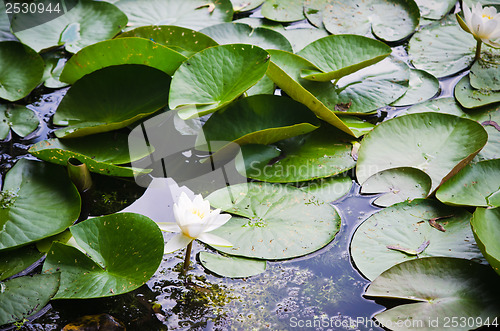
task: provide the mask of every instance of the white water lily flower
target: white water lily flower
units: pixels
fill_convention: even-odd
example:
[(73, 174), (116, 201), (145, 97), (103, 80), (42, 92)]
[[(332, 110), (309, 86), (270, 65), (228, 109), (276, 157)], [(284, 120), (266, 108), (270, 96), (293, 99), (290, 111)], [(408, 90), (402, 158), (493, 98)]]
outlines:
[(220, 214), (221, 209), (211, 210), (209, 202), (203, 199), (201, 195), (196, 195), (192, 202), (184, 192), (182, 192), (177, 203), (173, 206), (174, 217), (176, 222), (164, 223), (158, 223), (161, 230), (171, 232), (180, 232), (166, 243), (164, 252), (169, 253), (185, 247), (196, 239), (213, 246), (232, 247), (232, 244), (226, 240), (215, 235), (207, 233), (216, 229), (225, 224), (231, 217), (229, 214)]
[(466, 27), (461, 24), (462, 28), (473, 35), (477, 39), (492, 47), (498, 48), (500, 47), (500, 43), (498, 39), (500, 39), (500, 13), (497, 13), (496, 8), (491, 6), (483, 8), (480, 3), (478, 3), (470, 9), (463, 3), (463, 8)]

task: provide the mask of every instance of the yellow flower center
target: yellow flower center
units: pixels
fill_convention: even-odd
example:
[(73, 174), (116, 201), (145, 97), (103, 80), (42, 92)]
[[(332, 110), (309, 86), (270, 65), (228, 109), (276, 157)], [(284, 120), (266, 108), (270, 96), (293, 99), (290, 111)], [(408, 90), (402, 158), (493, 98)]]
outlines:
[(204, 218), (204, 213), (202, 212), (198, 209), (192, 209), (191, 213), (192, 212), (194, 214), (198, 216), (202, 219)]
[(494, 18), (486, 14), (483, 14), (482, 17), (484, 18), (491, 19)]

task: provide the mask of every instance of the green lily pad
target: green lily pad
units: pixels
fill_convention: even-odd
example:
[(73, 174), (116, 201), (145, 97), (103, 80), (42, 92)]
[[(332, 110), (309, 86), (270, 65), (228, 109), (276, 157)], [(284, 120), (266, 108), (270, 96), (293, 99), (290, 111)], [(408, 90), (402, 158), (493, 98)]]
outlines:
[(428, 174), (432, 181), (431, 193), (440, 185), (466, 165), (481, 149), (486, 143), (488, 138), (486, 132), (480, 124), (474, 121), (446, 114), (432, 113), (419, 113), (400, 116), (381, 123), (364, 137), (359, 153), (356, 174), (358, 181), (362, 184), (372, 175), (383, 170), (400, 167), (411, 167), (419, 169)]
[(412, 33), (419, 24), (420, 16), (419, 8), (413, 0), (406, 0), (402, 1), (392, 0), (370, 0), (361, 2), (353, 0), (346, 1), (332, 1), (327, 4), (323, 13), (323, 22), (327, 30), (333, 34), (355, 34), (364, 36), (368, 36), (372, 33), (380, 39), (390, 42), (397, 42), (406, 38)]
[(264, 49), (278, 49), (292, 52), (292, 46), (285, 36), (278, 32), (267, 28), (253, 28), (249, 25), (241, 23), (223, 23), (221, 24), (215, 25), (205, 28), (200, 31), (212, 38), (218, 43), (222, 45), (225, 44), (249, 44), (258, 46)]
[(458, 24), (454, 16), (451, 15), (443, 20), (429, 25), (416, 32), (410, 40), (408, 46), (408, 52), (414, 66), (418, 69), (424, 70), (438, 78), (452, 75), (465, 69), (473, 62), (475, 51), (476, 42), (472, 35), (462, 30)]
[(500, 246), (498, 240), (500, 233), (500, 208), (489, 209), (481, 208), (477, 208), (473, 215), (471, 222), (471, 224), (475, 239), (484, 256), (496, 272), (496, 273), (500, 275)]
[(281, 31), (282, 30), (278, 31), (287, 38), (291, 44), (293, 49), (293, 52), (296, 53), (300, 51), (305, 47), (312, 42), (324, 37), (329, 36), (329, 34), (326, 30), (322, 29), (310, 28), (298, 28), (296, 29), (289, 29)]
[(270, 29), (275, 30), (281, 33), (285, 30), (283, 24), (282, 24), (278, 22), (269, 20), (265, 18), (255, 17), (245, 17), (232, 21), (235, 23), (242, 23), (247, 24), (254, 28), (262, 27)]
[(303, 7), (304, 5), (304, 14), (307, 18), (310, 23), (315, 26), (319, 28), (324, 28), (323, 19), (323, 14), (327, 6), (330, 2), (330, 0), (304, 0)]
[(126, 126), (157, 111), (166, 105), (168, 98), (168, 87), (171, 79), (168, 75), (161, 71), (147, 66), (130, 64), (107, 67), (87, 75), (75, 83), (68, 91), (62, 100), (53, 118), (53, 124), (67, 127), (55, 131), (58, 138), (66, 137), (76, 137), (115, 130)]
[(232, 3), (228, 0), (213, 0), (209, 1), (203, 0), (150, 0), (146, 1), (126, 0), (120, 0), (114, 4), (125, 13), (128, 17), (129, 22), (127, 26), (130, 30), (141, 26), (154, 25), (173, 25), (198, 30), (211, 25), (231, 21), (233, 14)]
[(134, 153), (132, 159), (129, 153), (129, 143), (127, 135), (116, 133), (102, 133), (83, 138), (67, 139), (50, 139), (38, 142), (30, 147), (29, 152), (38, 158), (49, 162), (65, 166), (70, 158), (75, 158), (86, 165), (91, 172), (105, 175), (123, 177), (131, 177), (148, 171), (141, 169), (119, 166), (121, 164), (126, 164), (138, 160), (148, 155), (145, 153), (140, 154)]
[(444, 203), (452, 205), (460, 205), (485, 207), (496, 206), (489, 204), (488, 197), (500, 190), (500, 159), (494, 159), (467, 165), (467, 166), (441, 186), (436, 193), (436, 197)]
[[(319, 127), (320, 123), (316, 116), (303, 105), (289, 98), (272, 95), (259, 95), (245, 98), (232, 104), (222, 112), (213, 114), (203, 127), (203, 134), (198, 136), (197, 145), (204, 145), (209, 141), (213, 151), (216, 143), (225, 145), (230, 142), (234, 142), (240, 145), (249, 144), (258, 144), (267, 145), (288, 138), (311, 132)], [(287, 109), (285, 117), (282, 109)]]
[(421, 17), (424, 18), (434, 20), (440, 20), (450, 12), (455, 6), (456, 2), (455, 0), (415, 0), (415, 2), (419, 8)]
[(340, 116), (341, 120), (346, 124), (353, 133), (356, 138), (358, 138), (371, 131), (375, 126), (375, 125), (367, 121), (354, 116)]
[(120, 38), (101, 42), (86, 47), (70, 58), (65, 67), (61, 75), (61, 80), (70, 84), (73, 84), (84, 76), (103, 68), (116, 65), (135, 64), (140, 65), (144, 65), (155, 68), (171, 76), (186, 59), (183, 55), (167, 47), (158, 44), (152, 41), (141, 38), (129, 37), (131, 38)]
[(59, 282), (59, 274), (54, 274), (50, 275), (36, 275), (20, 277), (9, 280), (1, 284), (0, 301), (0, 325), (14, 322), (26, 318), (42, 309), (50, 300), (58, 290)]
[[(169, 97), (169, 108), (179, 110), (179, 118), (187, 119), (211, 113), (226, 106), (252, 86), (256, 84), (265, 74), (268, 66), (269, 54), (261, 48), (257, 46), (242, 44), (216, 46), (206, 49), (194, 55), (181, 65), (173, 77)], [(228, 68), (227, 63), (232, 63)]]
[(202, 33), (189, 29), (177, 26), (162, 25), (164, 26), (145, 26), (136, 28), (118, 35), (116, 38), (133, 37), (144, 38), (168, 47), (188, 57), (206, 48), (216, 46), (217, 44), (214, 40)]
[(341, 78), (345, 76), (353, 73), (363, 68), (379, 62), (391, 54), (391, 48), (383, 43), (373, 39), (361, 36), (353, 35), (332, 35), (312, 42), (298, 53), (298, 55), (308, 60), (320, 69), (320, 72), (306, 69), (302, 71), (302, 78), (310, 80), (324, 82)]
[(231, 2), (233, 6), (233, 10), (235, 13), (242, 12), (250, 11), (260, 6), (265, 0), (231, 0)]
[(417, 104), (432, 98), (439, 92), (440, 88), (438, 79), (425, 71), (416, 69), (411, 69), (410, 74), (409, 87), (406, 93), (400, 98), (391, 104), (393, 106), (405, 106)]
[(5, 139), (8, 135), (11, 128), (14, 132), (21, 137), (24, 137), (36, 130), (39, 124), (39, 120), (34, 112), (24, 106), (19, 105), (7, 104), (0, 104), (0, 140)]
[(33, 50), (27, 46), (15, 41), (4, 41), (0, 43), (0, 98), (11, 101), (15, 101), (23, 98), (29, 94), (41, 81), (44, 69), (44, 63), (41, 57)]
[(4, 279), (8, 278), (24, 270), (29, 267), (41, 258), (44, 254), (39, 252), (35, 247), (31, 246), (25, 246), (12, 250), (7, 250), (0, 252), (0, 281)]
[(458, 102), (465, 108), (474, 108), (496, 103), (500, 101), (500, 91), (483, 90), (479, 90), (475, 89), (470, 85), (470, 81), (469, 76), (464, 76), (457, 84), (454, 91), (455, 97)]
[(429, 256), (440, 256), (457, 257), (470, 259), (481, 258), (481, 254), (475, 242), (469, 223), (472, 214), (463, 209), (446, 206), (434, 200), (422, 199), (416, 199), (410, 202), (405, 201), (384, 209), (371, 216), (358, 227), (351, 242), (351, 255), (356, 266), (364, 276), (371, 280), (379, 276), (382, 272), (399, 263), (411, 259)]
[(340, 131), (325, 125), (320, 128), (307, 135), (299, 136), (282, 141), (277, 144), (281, 152), (278, 160), (271, 164), (253, 156), (250, 151), (244, 152), (243, 156), (257, 162), (251, 162), (247, 163), (246, 176), (250, 178), (268, 182), (282, 183), (306, 181), (319, 178), (330, 177), (346, 171), (354, 167), (355, 162), (351, 155), (351, 145), (349, 137)]
[(498, 322), (498, 314), (500, 307), (498, 300), (500, 293), (497, 286), (498, 278), (488, 267), (469, 260), (443, 257), (430, 257), (405, 262), (397, 265), (385, 272), (373, 282), (367, 289), (365, 296), (398, 300), (399, 305), (376, 315), (374, 320), (393, 330), (444, 330), (450, 328), (454, 330), (469, 330), (479, 328), (484, 325), (493, 325)]
[(162, 261), (164, 241), (160, 230), (154, 221), (142, 215), (130, 213), (118, 213), (111, 215), (93, 218), (72, 226), (70, 230), (77, 243), (85, 250), (86, 254), (74, 247), (55, 242), (52, 247), (43, 266), (43, 273), (53, 273), (57, 270), (61, 273), (60, 288), (53, 299), (62, 299), (93, 298), (117, 295), (131, 291), (145, 284), (153, 275)]
[(405, 167), (388, 169), (375, 174), (368, 178), (363, 184), (360, 192), (364, 194), (385, 193), (372, 202), (377, 206), (386, 207), (401, 202), (418, 198), (425, 198), (430, 193), (431, 185), (431, 178), (424, 172), (416, 168)]
[(234, 278), (244, 278), (253, 276), (265, 272), (267, 263), (266, 261), (238, 257), (217, 255), (206, 252), (200, 252), (199, 259), (202, 265), (210, 271), (220, 276)]
[(261, 12), (264, 17), (270, 20), (281, 22), (293, 22), (305, 19), (303, 11), (303, 0), (266, 0), (261, 9)]
[(480, 59), (474, 63), (471, 68), (469, 77), (471, 86), (475, 89), (482, 89), (496, 91), (500, 90), (500, 63), (494, 63), (487, 61), (482, 60), (484, 59)]
[(127, 16), (112, 4), (102, 1), (93, 1), (83, 0), (77, 2), (73, 8), (62, 15), (54, 19), (27, 29), (21, 28), (30, 24), (30, 22), (37, 19), (38, 12), (32, 13), (24, 13), (14, 16), (11, 30), (16, 31), (15, 35), (20, 41), (29, 46), (38, 52), (42, 50), (57, 46), (64, 46), (68, 52), (75, 53), (84, 47), (106, 39), (110, 39), (124, 28), (127, 23)]
[(256, 83), (256, 84), (247, 90), (244, 94), (246, 96), (250, 96), (262, 94), (266, 94), (273, 95), (276, 89), (276, 87), (273, 81), (266, 75)]
[(348, 176), (334, 176), (336, 177), (323, 178), (311, 181), (301, 182), (297, 184), (297, 187), (304, 191), (310, 193), (327, 203), (332, 202), (342, 197), (347, 194), (350, 190), (353, 184), (352, 179)]
[(264, 183), (246, 183), (231, 186), (214, 192), (207, 197), (212, 206), (242, 217), (234, 217), (226, 224), (211, 232), (232, 242), (234, 246), (230, 248), (218, 247), (213, 248), (228, 254), (270, 260), (276, 260), (287, 259), (311, 253), (323, 247), (333, 240), (340, 227), (340, 218), (335, 209), (314, 196), (299, 189), (288, 186)]
[(61, 82), (60, 77), (66, 63), (67, 59), (63, 50), (55, 50), (57, 51), (46, 52), (41, 54), (45, 64), (44, 74), (42, 79), (44, 84), (47, 88), (52, 88), (56, 89), (68, 86), (68, 83)]
[(80, 212), (80, 198), (76, 189), (70, 181), (63, 167), (22, 159), (7, 173), (0, 197), (0, 250), (24, 245), (53, 235), (61, 232), (68, 227), (77, 219)]
[(0, 2), (0, 42), (5, 41), (16, 40), (17, 38), (11, 33), (10, 28), (10, 23), (7, 13), (6, 15), (6, 10), (4, 2)]

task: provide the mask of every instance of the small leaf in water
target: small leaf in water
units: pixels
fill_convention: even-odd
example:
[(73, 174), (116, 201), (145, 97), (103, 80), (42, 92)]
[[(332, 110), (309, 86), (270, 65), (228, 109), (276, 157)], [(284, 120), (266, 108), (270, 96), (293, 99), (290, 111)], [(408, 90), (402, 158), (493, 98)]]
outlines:
[(449, 218), (455, 215), (447, 215), (449, 216), (438, 217), (429, 219), (428, 221), (429, 225), (435, 228), (440, 231), (445, 232), (446, 232), (446, 229), (440, 224), (436, 222), (436, 221), (440, 219)]
[(419, 247), (417, 250), (417, 255), (421, 253), (429, 246), (430, 242), (430, 240), (426, 240), (428, 241), (423, 242)]
[(414, 255), (414, 256), (419, 254), (419, 252), (408, 248), (404, 248), (398, 245), (387, 245), (389, 246), (385, 246), (389, 249), (399, 251), (405, 253), (409, 255)]

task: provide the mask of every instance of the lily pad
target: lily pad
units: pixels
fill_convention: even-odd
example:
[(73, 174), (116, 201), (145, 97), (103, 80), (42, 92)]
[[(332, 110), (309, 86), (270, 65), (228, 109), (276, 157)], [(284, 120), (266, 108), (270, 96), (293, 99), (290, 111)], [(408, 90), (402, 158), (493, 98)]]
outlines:
[(53, 124), (67, 127), (56, 131), (56, 137), (78, 137), (122, 128), (134, 122), (155, 112), (166, 105), (168, 98), (168, 87), (170, 83), (170, 77), (163, 72), (147, 66), (131, 64), (107, 67), (87, 75), (75, 83), (69, 90), (62, 100), (53, 118)]
[(477, 208), (473, 215), (471, 222), (472, 229), (477, 243), (483, 254), (494, 270), (500, 275), (500, 246), (498, 240), (500, 233), (500, 208), (489, 209), (481, 208)]
[(58, 290), (59, 280), (59, 274), (43, 275), (36, 275), (20, 277), (9, 280), (1, 284), (2, 288), (0, 298), (0, 325), (14, 322), (26, 318), (42, 309), (50, 300)]
[(329, 34), (326, 30), (322, 29), (310, 28), (297, 28), (295, 29), (289, 29), (281, 31), (282, 30), (278, 31), (287, 38), (291, 44), (293, 49), (293, 52), (296, 53), (300, 51), (309, 44), (314, 41), (324, 37), (329, 36)]
[[(213, 151), (215, 143), (224, 144), (234, 142), (240, 145), (249, 144), (260, 144), (267, 145), (281, 140), (313, 131), (320, 126), (320, 122), (314, 114), (303, 105), (289, 98), (272, 95), (259, 95), (245, 98), (232, 104), (222, 112), (212, 115), (203, 127), (203, 134), (198, 136), (197, 145), (204, 145), (209, 142)], [(284, 115), (283, 109), (286, 109), (286, 115)]]
[(31, 110), (24, 106), (19, 105), (7, 104), (0, 104), (0, 140), (5, 139), (8, 135), (11, 128), (14, 132), (21, 137), (24, 137), (36, 130), (39, 124), (39, 121), (35, 113)]
[(421, 17), (424, 18), (434, 20), (440, 20), (449, 13), (454, 8), (456, 4), (456, 0), (415, 0), (415, 2), (419, 8)]
[(246, 96), (251, 96), (255, 95), (264, 94), (274, 95), (276, 88), (276, 87), (273, 81), (266, 75), (256, 83), (256, 84), (247, 90), (244, 94)]
[(199, 257), (201, 264), (210, 271), (220, 276), (234, 278), (244, 278), (253, 276), (265, 272), (267, 263), (266, 261), (238, 257), (217, 255), (206, 252), (200, 252)]
[(202, 33), (189, 29), (177, 26), (162, 25), (160, 26), (145, 26), (136, 28), (118, 35), (116, 38), (124, 38), (133, 37), (144, 38), (168, 47), (188, 57), (206, 48), (216, 46), (217, 44), (214, 40)]
[(292, 22), (299, 21), (305, 19), (303, 11), (303, 0), (266, 0), (261, 9), (261, 12), (264, 17), (270, 20), (281, 22)]
[(486, 143), (488, 138), (486, 132), (480, 124), (474, 121), (446, 114), (432, 113), (419, 113), (400, 116), (381, 123), (364, 137), (359, 153), (356, 174), (358, 181), (362, 184), (372, 175), (383, 170), (400, 167), (411, 167), (419, 169), (428, 174), (432, 181), (431, 192), (471, 161)]
[(47, 88), (52, 88), (56, 89), (68, 86), (68, 84), (60, 81), (60, 77), (66, 63), (67, 59), (63, 50), (54, 51), (42, 53), (42, 57), (45, 63), (45, 68), (42, 80)]
[(382, 272), (399, 263), (407, 260), (430, 256), (440, 256), (457, 257), (471, 259), (481, 259), (482, 255), (475, 242), (469, 223), (471, 214), (465, 210), (444, 205), (434, 200), (422, 199), (416, 199), (411, 202), (405, 201), (384, 209), (371, 216), (358, 227), (351, 242), (351, 255), (356, 266), (364, 276), (371, 280), (379, 276)]
[(410, 74), (409, 87), (405, 94), (400, 98), (391, 104), (393, 106), (405, 106), (417, 104), (432, 98), (439, 92), (440, 88), (438, 79), (425, 71), (416, 69), (411, 69)]
[(5, 41), (16, 40), (17, 38), (11, 33), (10, 28), (10, 21), (6, 12), (5, 4), (2, 0), (2, 2), (0, 2), (0, 42)]
[(431, 185), (431, 178), (424, 172), (416, 168), (405, 167), (388, 169), (375, 174), (368, 178), (364, 183), (360, 192), (364, 194), (385, 193), (372, 202), (377, 206), (386, 207), (401, 202), (418, 198), (424, 198), (430, 193)]
[(308, 60), (320, 69), (320, 72), (306, 69), (302, 71), (302, 78), (310, 80), (324, 82), (341, 78), (357, 71), (363, 68), (379, 62), (391, 54), (391, 48), (383, 43), (373, 39), (361, 36), (353, 35), (332, 35), (312, 42), (298, 53), (298, 55)]
[(323, 22), (327, 30), (333, 34), (355, 34), (364, 36), (368, 36), (372, 33), (380, 39), (390, 42), (397, 42), (403, 40), (413, 33), (415, 29), (419, 24), (420, 16), (419, 8), (413, 0), (406, 0), (402, 1), (392, 0), (370, 0), (361, 2), (353, 0), (346, 1), (332, 1), (328, 3), (323, 14)]
[(464, 108), (474, 108), (496, 103), (500, 101), (500, 91), (492, 91), (488, 89), (482, 90), (475, 89), (470, 85), (470, 81), (469, 76), (465, 76), (456, 84), (454, 93), (456, 99)]
[(25, 246), (12, 250), (5, 250), (0, 253), (0, 281), (10, 277), (24, 270), (32, 265), (41, 258), (44, 254), (39, 252), (34, 246)]
[(4, 41), (0, 43), (0, 98), (11, 101), (15, 101), (23, 98), (29, 94), (41, 81), (44, 69), (44, 63), (41, 57), (32, 49), (27, 46), (15, 41)]
[(233, 10), (235, 13), (242, 12), (250, 11), (260, 6), (266, 0), (231, 0), (231, 2), (233, 6)]
[[(282, 183), (306, 181), (319, 178), (329, 177), (347, 171), (355, 166), (355, 162), (351, 155), (351, 145), (349, 137), (340, 131), (328, 126), (324, 126), (306, 135), (299, 136), (282, 141), (277, 144), (282, 154), (272, 164), (264, 161), (247, 163), (246, 176), (250, 178), (268, 182), (275, 182)], [(252, 157), (251, 152), (243, 153), (244, 157), (253, 160), (258, 160), (259, 158)]]
[(333, 240), (340, 227), (340, 218), (335, 209), (314, 196), (299, 189), (288, 186), (264, 183), (244, 183), (230, 186), (214, 192), (207, 197), (212, 206), (242, 217), (233, 217), (227, 224), (211, 232), (232, 242), (234, 246), (230, 248), (218, 247), (213, 248), (228, 254), (270, 260), (276, 260), (287, 259), (311, 253), (323, 247)]
[(133, 158), (129, 152), (128, 143), (129, 143), (127, 135), (116, 133), (103, 133), (83, 138), (67, 139), (50, 139), (39, 142), (30, 147), (29, 152), (38, 158), (49, 162), (65, 166), (70, 158), (75, 158), (86, 165), (90, 171), (98, 174), (122, 177), (131, 177), (148, 171), (117, 165), (126, 164), (138, 160), (148, 155), (146, 153), (140, 154), (134, 153)]
[(304, 13), (310, 23), (315, 26), (319, 28), (324, 28), (323, 19), (323, 14), (327, 6), (330, 2), (330, 0), (304, 0), (303, 7), (304, 5)]
[(462, 30), (458, 24), (454, 16), (451, 15), (441, 21), (429, 25), (416, 32), (410, 40), (408, 46), (408, 52), (414, 66), (418, 69), (424, 70), (438, 78), (452, 75), (466, 69), (473, 61), (475, 50), (476, 42), (472, 35)]
[(368, 287), (365, 295), (372, 297), (394, 299), (402, 304), (375, 315), (376, 321), (393, 330), (443, 330), (450, 327), (454, 330), (467, 330), (479, 328), (483, 325), (493, 325), (498, 322), (498, 314), (500, 307), (498, 300), (500, 293), (497, 286), (498, 278), (487, 266), (463, 259), (440, 257), (431, 257), (404, 262), (397, 265), (385, 272)]
[(85, 250), (86, 255), (74, 247), (55, 242), (52, 247), (43, 266), (43, 273), (53, 273), (57, 270), (61, 272), (60, 287), (53, 299), (62, 299), (93, 298), (117, 295), (131, 291), (141, 286), (149, 280), (156, 271), (162, 260), (164, 243), (162, 234), (156, 223), (142, 215), (130, 213), (119, 213), (106, 216), (98, 217), (87, 220), (71, 227), (70, 230), (77, 243)]
[(452, 205), (461, 205), (468, 206), (489, 207), (497, 205), (491, 205), (488, 201), (488, 197), (500, 190), (500, 159), (489, 160), (467, 165), (467, 166), (440, 187), (435, 196), (444, 203)]
[(215, 25), (205, 28), (201, 32), (212, 38), (218, 43), (222, 45), (225, 44), (249, 44), (258, 46), (264, 49), (278, 49), (292, 52), (292, 47), (286, 37), (276, 31), (265, 28), (253, 28), (249, 25), (241, 23), (223, 23), (221, 24)]
[(500, 64), (487, 61), (482, 60), (484, 59), (480, 59), (474, 63), (471, 68), (469, 77), (471, 86), (475, 89), (482, 89), (496, 91), (500, 90)]
[(0, 250), (24, 245), (53, 235), (61, 232), (68, 227), (77, 219), (80, 212), (80, 198), (76, 189), (70, 181), (64, 168), (49, 164), (21, 159), (16, 164), (7, 174), (0, 196)]
[(233, 14), (232, 3), (228, 0), (215, 0), (211, 1), (201, 0), (149, 0), (145, 1), (129, 0), (120, 0), (114, 4), (128, 16), (128, 29), (133, 29), (141, 26), (154, 25), (173, 25), (198, 30), (211, 25), (231, 21)]
[(323, 178), (311, 181), (301, 182), (297, 184), (297, 187), (304, 191), (310, 193), (327, 203), (333, 202), (338, 199), (347, 194), (350, 190), (353, 184), (352, 180), (348, 175), (344, 176), (340, 175), (335, 177)]
[(122, 38), (100, 42), (86, 47), (70, 58), (65, 67), (61, 75), (61, 80), (70, 84), (73, 84), (84, 76), (103, 68), (116, 65), (134, 64), (141, 65), (145, 65), (160, 70), (171, 76), (186, 59), (183, 55), (169, 48), (149, 40), (131, 37), (132, 38)]
[(73, 8), (62, 15), (54, 19), (27, 29), (22, 29), (22, 27), (29, 25), (29, 22), (37, 19), (38, 11), (34, 13), (25, 13), (14, 15), (12, 23), (12, 29), (18, 39), (38, 52), (52, 47), (65, 45), (64, 46), (68, 52), (75, 53), (84, 47), (106, 39), (110, 39), (124, 28), (127, 23), (127, 16), (112, 4), (102, 1), (93, 1), (84, 0), (76, 2)]
[[(269, 54), (261, 48), (257, 46), (242, 44), (216, 46), (206, 49), (194, 55), (181, 65), (173, 77), (170, 91), (169, 102), (170, 109), (179, 109), (179, 115), (183, 120), (211, 113), (226, 106), (252, 86), (256, 84), (265, 74), (268, 66)], [(228, 68), (227, 63), (232, 63)]]

